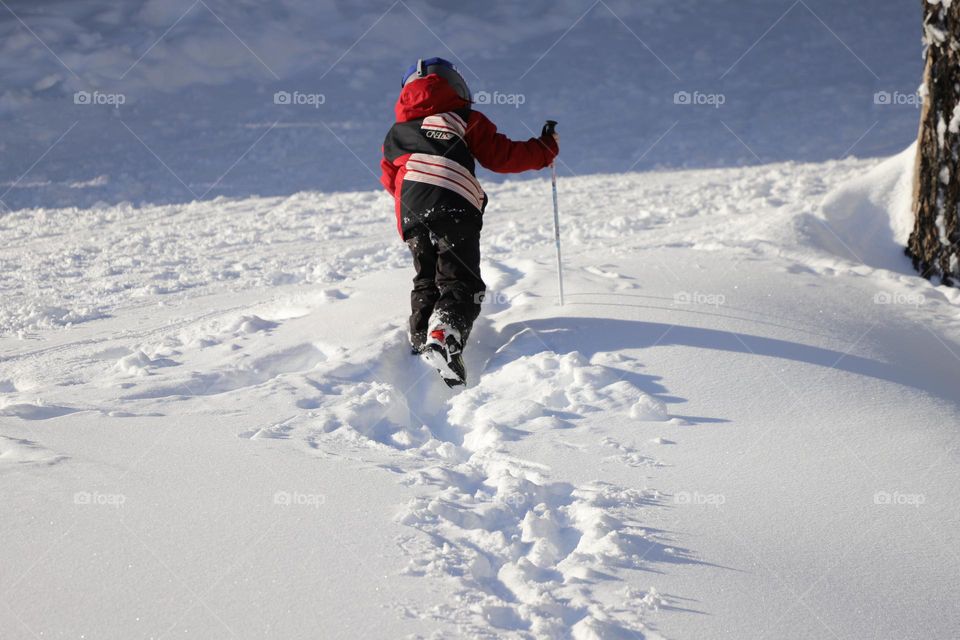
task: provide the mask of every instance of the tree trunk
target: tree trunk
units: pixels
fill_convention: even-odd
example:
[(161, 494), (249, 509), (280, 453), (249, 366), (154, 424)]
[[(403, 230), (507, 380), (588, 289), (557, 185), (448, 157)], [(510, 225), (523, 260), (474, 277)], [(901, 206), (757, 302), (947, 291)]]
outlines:
[(914, 204), (915, 224), (906, 251), (922, 276), (946, 285), (960, 284), (960, 178), (957, 174), (960, 169), (960, 76), (960, 0), (922, 0), (924, 11), (925, 72), (921, 92), (924, 98), (919, 133), (914, 188)]

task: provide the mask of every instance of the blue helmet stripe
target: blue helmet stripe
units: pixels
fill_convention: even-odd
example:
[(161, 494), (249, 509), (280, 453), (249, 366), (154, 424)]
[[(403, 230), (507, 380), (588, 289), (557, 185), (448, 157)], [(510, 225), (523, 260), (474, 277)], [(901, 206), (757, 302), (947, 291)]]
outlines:
[(423, 68), (426, 68), (430, 66), (445, 66), (459, 73), (459, 72), (454, 64), (447, 60), (439, 57), (432, 57), (434, 58), (423, 59), (416, 64), (410, 66), (402, 78), (401, 87), (405, 86), (410, 77), (418, 71), (418, 64), (422, 63)]

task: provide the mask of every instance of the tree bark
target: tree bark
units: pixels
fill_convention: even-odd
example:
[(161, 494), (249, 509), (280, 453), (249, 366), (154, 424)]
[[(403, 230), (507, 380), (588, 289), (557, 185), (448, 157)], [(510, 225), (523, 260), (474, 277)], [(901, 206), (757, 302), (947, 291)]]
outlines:
[(922, 276), (946, 285), (960, 284), (960, 178), (957, 174), (960, 169), (960, 78), (960, 0), (922, 0), (924, 16), (925, 71), (921, 92), (923, 97), (914, 184), (914, 203), (915, 225), (905, 251)]

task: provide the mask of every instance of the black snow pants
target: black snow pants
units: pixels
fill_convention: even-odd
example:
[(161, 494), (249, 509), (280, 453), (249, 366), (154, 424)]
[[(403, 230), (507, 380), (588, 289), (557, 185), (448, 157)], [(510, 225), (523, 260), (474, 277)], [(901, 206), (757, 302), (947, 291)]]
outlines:
[(407, 234), (407, 244), (412, 254), (416, 271), (411, 294), (410, 332), (416, 342), (418, 336), (426, 337), (432, 315), (460, 331), (464, 343), (480, 311), (485, 287), (480, 275), (480, 241), (481, 220), (432, 220), (429, 228), (421, 226)]

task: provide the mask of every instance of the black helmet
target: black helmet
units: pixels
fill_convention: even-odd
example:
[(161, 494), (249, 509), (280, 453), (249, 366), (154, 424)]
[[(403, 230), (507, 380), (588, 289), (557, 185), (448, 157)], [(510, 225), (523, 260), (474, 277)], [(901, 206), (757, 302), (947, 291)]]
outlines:
[(458, 95), (469, 102), (473, 100), (468, 86), (454, 64), (442, 58), (434, 57), (426, 59), (419, 59), (417, 63), (409, 67), (402, 80), (402, 87), (414, 80), (433, 74), (438, 75), (446, 80), (454, 89)]

